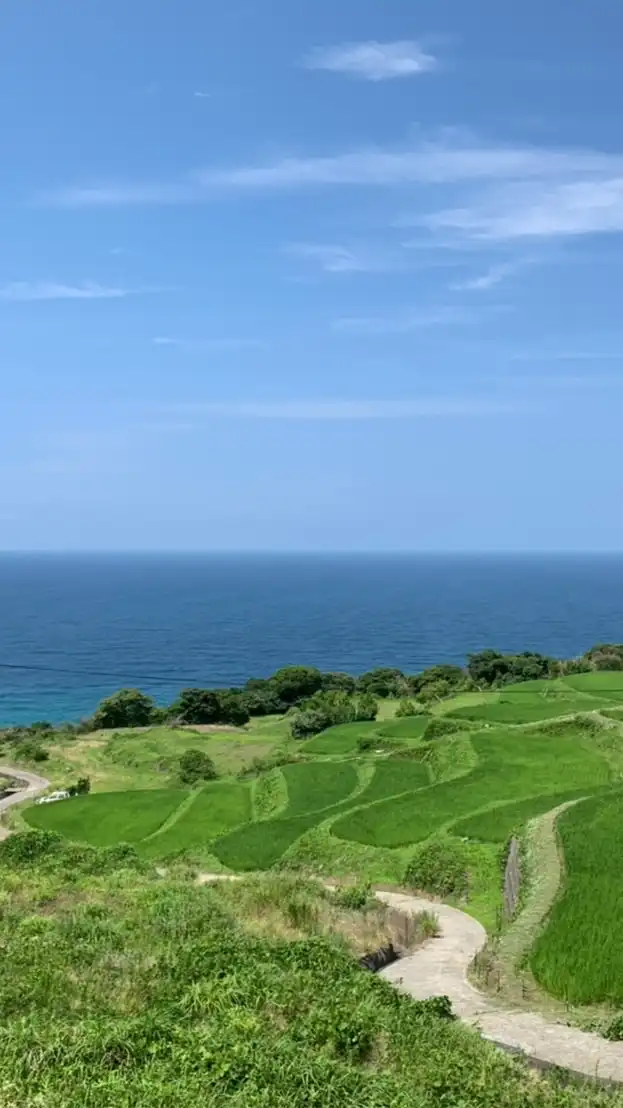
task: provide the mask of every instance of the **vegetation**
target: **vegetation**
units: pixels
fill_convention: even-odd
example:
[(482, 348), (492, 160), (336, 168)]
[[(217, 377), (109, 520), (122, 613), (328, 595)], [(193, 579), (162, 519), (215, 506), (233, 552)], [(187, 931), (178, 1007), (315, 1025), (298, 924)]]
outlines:
[(113, 845), (122, 842), (137, 843), (156, 832), (176, 810), (186, 795), (182, 790), (165, 790), (135, 791), (114, 794), (94, 793), (47, 805), (34, 805), (26, 810), (26, 818), (31, 827), (57, 832), (71, 839), (86, 843), (96, 847)]
[(216, 769), (212, 760), (206, 752), (192, 748), (183, 753), (179, 760), (179, 777), (181, 782), (186, 785), (194, 785), (202, 780), (207, 781), (215, 779), (217, 775)]
[(132, 855), (65, 846), (53, 836), (15, 836), (0, 846), (0, 881), (3, 891), (0, 937), (3, 959), (0, 981), (0, 1104), (53, 1108), (82, 1103), (87, 1108), (196, 1108), (346, 1108), (432, 1108), (459, 1104), (464, 1108), (589, 1108), (620, 1104), (620, 1095), (536, 1080), (518, 1064), (453, 1019), (444, 998), (417, 1003), (358, 967), (356, 960), (370, 941), (379, 945), (391, 938), (390, 925), (380, 909), (360, 911), (332, 899), (332, 894), (299, 879), (270, 878), (237, 885), (199, 888), (186, 877), (156, 878)]
[(464, 897), (468, 889), (468, 877), (469, 855), (464, 845), (456, 839), (441, 836), (431, 839), (419, 848), (410, 861), (405, 874), (405, 885), (417, 891), (423, 891), (442, 897)]
[(623, 1006), (623, 919), (621, 911), (621, 854), (623, 850), (623, 793), (619, 791), (613, 794), (592, 798), (570, 808), (559, 819), (558, 826), (564, 853), (566, 877), (561, 894), (551, 910), (546, 926), (533, 947), (530, 963), (535, 978), (548, 992), (570, 1003), (583, 1004), (602, 1002)]

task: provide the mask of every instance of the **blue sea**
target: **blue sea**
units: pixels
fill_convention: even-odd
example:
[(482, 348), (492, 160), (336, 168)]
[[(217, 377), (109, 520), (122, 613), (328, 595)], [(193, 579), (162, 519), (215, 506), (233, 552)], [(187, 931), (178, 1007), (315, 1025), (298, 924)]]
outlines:
[(559, 656), (576, 656), (597, 641), (623, 641), (623, 556), (375, 556), (21, 555), (0, 555), (0, 722), (76, 719), (92, 712), (98, 701), (121, 686), (138, 686), (164, 704), (184, 686), (235, 686), (251, 676), (266, 676), (282, 665), (304, 663), (355, 674), (383, 664), (413, 672), (435, 662), (462, 663), (469, 652), (491, 647), (504, 651), (537, 650)]

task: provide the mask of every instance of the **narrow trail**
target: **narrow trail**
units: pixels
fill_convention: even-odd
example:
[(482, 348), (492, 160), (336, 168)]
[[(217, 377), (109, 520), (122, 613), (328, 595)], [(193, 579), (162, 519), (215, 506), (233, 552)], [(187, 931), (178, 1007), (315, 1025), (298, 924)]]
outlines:
[[(50, 783), (47, 779), (24, 770), (0, 764), (0, 775), (23, 782), (24, 787), (10, 795), (0, 799), (0, 815), (10, 807), (23, 801), (34, 797), (47, 789)], [(8, 837), (10, 830), (0, 825), (0, 841)]]
[(469, 983), (467, 973), (473, 959), (486, 943), (486, 931), (476, 920), (455, 908), (405, 894), (377, 892), (379, 899), (397, 910), (409, 913), (428, 911), (437, 915), (441, 931), (440, 937), (429, 942), (414, 952), (382, 970), (381, 976), (418, 1000), (440, 995), (448, 995), (456, 1015), (463, 1021), (479, 1030), (484, 1037), (508, 1050), (520, 1052), (537, 1063), (564, 1068), (577, 1075), (623, 1082), (623, 1042), (610, 1042), (593, 1033), (550, 1021), (535, 1013), (498, 1007)]

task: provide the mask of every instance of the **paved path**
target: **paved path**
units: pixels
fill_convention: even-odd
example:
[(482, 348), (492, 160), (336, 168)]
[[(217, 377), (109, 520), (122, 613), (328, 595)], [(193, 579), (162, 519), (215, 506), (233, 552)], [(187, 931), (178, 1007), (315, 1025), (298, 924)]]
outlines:
[[(24, 770), (0, 764), (0, 776), (18, 780), (24, 786), (14, 793), (0, 800), (0, 814), (11, 806), (36, 796), (48, 788), (50, 782), (44, 778)], [(10, 831), (0, 825), (0, 841), (8, 837)]]
[(457, 909), (404, 894), (378, 892), (377, 896), (391, 907), (407, 913), (430, 911), (438, 917), (441, 930), (440, 937), (430, 941), (410, 955), (380, 971), (383, 977), (418, 1000), (445, 994), (450, 998), (454, 1012), (465, 1022), (479, 1029), (484, 1037), (507, 1049), (519, 1051), (538, 1062), (562, 1067), (578, 1074), (623, 1082), (623, 1043), (608, 1042), (595, 1034), (549, 1021), (538, 1014), (498, 1007), (468, 982), (467, 971), (474, 957), (486, 942), (486, 931), (476, 920)]

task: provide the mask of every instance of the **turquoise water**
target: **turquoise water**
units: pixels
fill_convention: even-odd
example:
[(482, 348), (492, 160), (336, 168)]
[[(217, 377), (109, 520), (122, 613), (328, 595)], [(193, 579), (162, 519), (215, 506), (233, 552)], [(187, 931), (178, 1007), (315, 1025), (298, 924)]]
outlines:
[(623, 641), (623, 556), (584, 557), (402, 556), (118, 556), (2, 555), (0, 559), (0, 721), (5, 722), (74, 719), (91, 712), (100, 698), (125, 685), (139, 686), (164, 703), (186, 685), (217, 686), (241, 683), (251, 676), (265, 676), (283, 664), (304, 663), (357, 673), (378, 665), (395, 665), (410, 672), (439, 661), (462, 662), (468, 652), (492, 646), (503, 651), (533, 649), (564, 657), (580, 653), (597, 641)]

